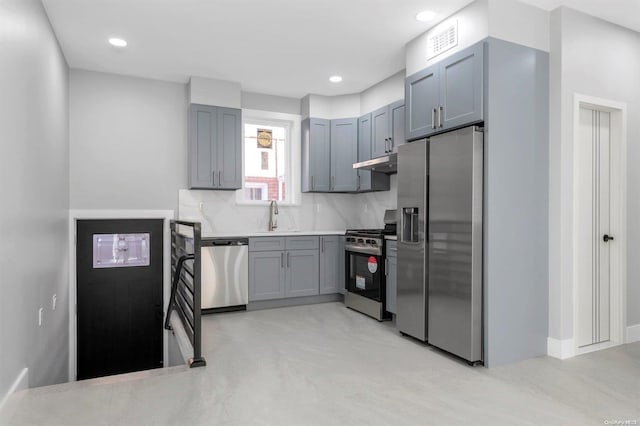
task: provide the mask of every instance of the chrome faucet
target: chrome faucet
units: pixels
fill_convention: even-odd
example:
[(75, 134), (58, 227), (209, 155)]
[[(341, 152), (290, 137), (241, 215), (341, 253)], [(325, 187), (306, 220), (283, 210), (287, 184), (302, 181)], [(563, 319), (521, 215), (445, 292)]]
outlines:
[(279, 214), (278, 209), (277, 201), (275, 200), (271, 200), (270, 205), (270, 214), (269, 227), (269, 231), (274, 231), (277, 227), (277, 219), (274, 217)]

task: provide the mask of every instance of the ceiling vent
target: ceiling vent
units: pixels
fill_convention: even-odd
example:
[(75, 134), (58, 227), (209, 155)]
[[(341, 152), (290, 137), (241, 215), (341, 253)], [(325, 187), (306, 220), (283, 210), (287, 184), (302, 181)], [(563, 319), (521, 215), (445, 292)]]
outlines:
[(458, 45), (458, 23), (456, 19), (450, 25), (428, 39), (427, 59), (431, 59), (440, 54)]

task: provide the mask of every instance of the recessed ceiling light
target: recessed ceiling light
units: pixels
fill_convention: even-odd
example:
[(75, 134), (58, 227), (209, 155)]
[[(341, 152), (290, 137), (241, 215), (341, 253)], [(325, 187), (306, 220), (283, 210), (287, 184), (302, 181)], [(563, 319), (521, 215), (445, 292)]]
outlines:
[(330, 82), (337, 83), (342, 81), (344, 79), (340, 76), (336, 75), (329, 77)]
[(118, 47), (123, 47), (127, 46), (127, 44), (126, 40), (118, 38), (111, 38), (108, 40), (111, 45)]
[(435, 16), (435, 12), (427, 10), (421, 12), (416, 15), (416, 19), (419, 21), (423, 22), (432, 20)]

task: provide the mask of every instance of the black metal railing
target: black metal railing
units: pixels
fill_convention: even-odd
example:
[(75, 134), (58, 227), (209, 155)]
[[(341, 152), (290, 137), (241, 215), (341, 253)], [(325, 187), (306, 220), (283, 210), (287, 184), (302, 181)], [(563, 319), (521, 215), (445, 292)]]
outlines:
[(174, 220), (171, 223), (171, 263), (173, 280), (172, 281), (171, 294), (164, 326), (166, 330), (171, 330), (171, 314), (175, 311), (193, 347), (193, 358), (188, 359), (191, 367), (206, 366), (206, 361), (202, 355), (201, 304), (201, 232), (200, 223)]

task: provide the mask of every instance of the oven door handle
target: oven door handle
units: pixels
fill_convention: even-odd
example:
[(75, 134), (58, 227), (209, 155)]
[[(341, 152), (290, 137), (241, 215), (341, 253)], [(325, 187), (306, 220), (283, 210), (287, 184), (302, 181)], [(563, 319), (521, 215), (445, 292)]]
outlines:
[(372, 248), (356, 246), (346, 246), (345, 249), (348, 255), (349, 253), (358, 254), (365, 254), (377, 256), (382, 256), (382, 252), (380, 248)]

